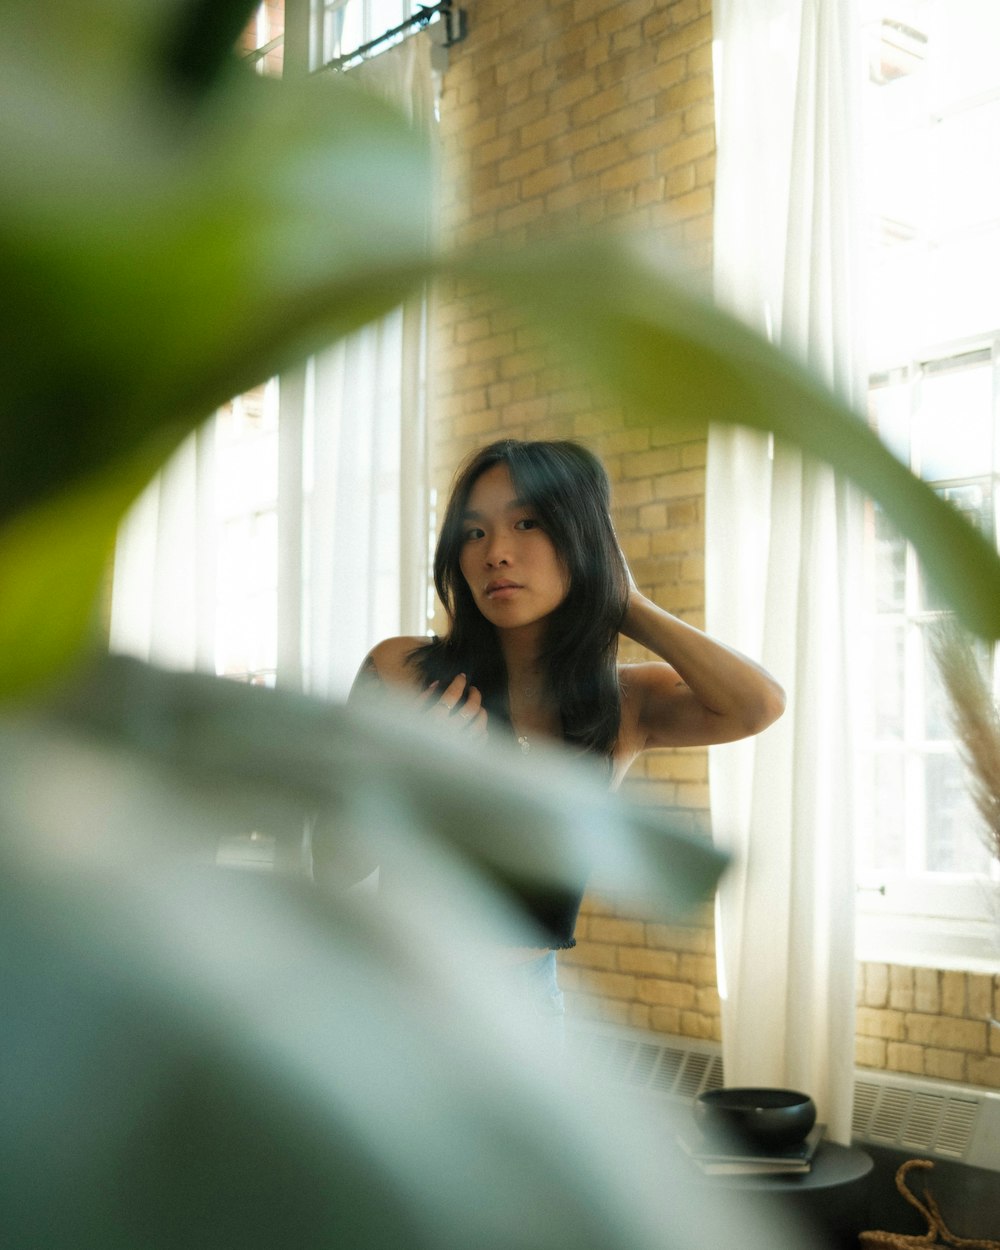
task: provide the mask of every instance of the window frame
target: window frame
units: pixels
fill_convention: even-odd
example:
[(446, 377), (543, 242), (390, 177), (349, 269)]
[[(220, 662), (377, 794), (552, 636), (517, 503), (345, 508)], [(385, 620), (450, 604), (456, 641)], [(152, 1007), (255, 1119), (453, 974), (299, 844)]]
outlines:
[[(986, 874), (879, 868), (859, 869), (856, 944), (859, 961), (994, 973), (1000, 971), (1000, 866), (994, 856)], [(943, 371), (987, 364), (991, 370), (992, 460), (981, 476), (990, 480), (993, 542), (1000, 548), (1000, 329), (989, 333), (953, 341), (920, 352), (918, 357), (872, 376), (872, 390), (879, 385), (905, 383), (911, 387), (910, 417), (916, 416), (920, 380)], [(921, 607), (915, 581), (919, 575), (917, 558), (910, 544), (906, 544), (907, 601), (898, 616), (907, 633), (942, 614), (931, 607)], [(864, 762), (870, 795), (874, 795), (874, 760), (886, 743), (876, 744), (873, 709)], [(933, 752), (917, 744), (919, 737), (905, 733), (899, 744), (907, 769), (916, 753), (925, 758)], [(996, 700), (1000, 681), (1000, 648), (993, 646), (990, 664), (991, 687)], [(877, 616), (874, 558), (867, 569), (874, 627)], [(904, 674), (908, 673), (914, 661), (904, 637)], [(945, 486), (965, 479), (941, 479)], [(911, 798), (914, 791), (912, 777), (908, 785)], [(911, 805), (904, 789), (904, 804)]]

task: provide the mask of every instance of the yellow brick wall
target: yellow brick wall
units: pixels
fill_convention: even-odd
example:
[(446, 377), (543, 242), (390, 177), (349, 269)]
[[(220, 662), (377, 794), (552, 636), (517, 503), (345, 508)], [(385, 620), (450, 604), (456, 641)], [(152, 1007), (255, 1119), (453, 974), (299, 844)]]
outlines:
[(856, 1062), (863, 1066), (1000, 1089), (1000, 1029), (990, 1025), (990, 1018), (1000, 1019), (1000, 976), (866, 963), (859, 968), (857, 1010)]
[[(500, 239), (516, 246), (567, 225), (630, 230), (675, 249), (697, 274), (710, 272), (715, 143), (713, 121), (710, 0), (481, 0), (469, 5), (470, 37), (452, 50), (441, 102), (445, 234), (457, 245)], [(432, 479), (443, 496), (457, 462), (471, 449), (499, 437), (576, 438), (602, 456), (612, 478), (617, 529), (639, 585), (665, 608), (697, 625), (704, 625), (704, 442), (675, 440), (653, 429), (626, 427), (621, 413), (588, 388), (512, 309), (468, 286), (452, 285), (437, 292), (432, 318), (436, 388), (431, 407)], [(720, 1023), (710, 909), (704, 908), (684, 926), (665, 926), (594, 890), (584, 903), (576, 949), (561, 956), (561, 975), (570, 1011), (668, 1033), (719, 1039)], [(862, 970), (857, 1059), (860, 1064), (1000, 1087), (1000, 1040), (985, 1018), (1000, 1013), (995, 980), (871, 966)], [(627, 783), (634, 799), (670, 805), (686, 828), (708, 832), (707, 756), (700, 750), (649, 753), (636, 763)]]

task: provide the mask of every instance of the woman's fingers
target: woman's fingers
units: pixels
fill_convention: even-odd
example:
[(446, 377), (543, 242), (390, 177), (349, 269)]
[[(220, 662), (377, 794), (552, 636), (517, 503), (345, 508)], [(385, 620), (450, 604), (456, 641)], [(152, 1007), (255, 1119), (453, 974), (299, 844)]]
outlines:
[[(482, 704), (482, 693), (474, 686), (468, 685), (465, 674), (459, 674), (445, 688), (430, 709), (434, 714), (479, 737), (486, 733), (487, 713)], [(438, 683), (433, 683), (421, 696), (421, 702), (429, 702)]]
[(434, 709), (441, 715), (450, 715), (458, 706), (462, 699), (466, 686), (466, 674), (458, 674), (442, 692)]

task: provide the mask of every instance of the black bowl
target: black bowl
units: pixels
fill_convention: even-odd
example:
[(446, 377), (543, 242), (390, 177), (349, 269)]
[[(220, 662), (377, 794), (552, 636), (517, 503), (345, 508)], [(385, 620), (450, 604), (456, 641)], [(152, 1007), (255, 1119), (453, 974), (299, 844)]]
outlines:
[(816, 1121), (816, 1107), (810, 1096), (797, 1091), (772, 1088), (721, 1088), (703, 1093), (696, 1098), (693, 1106), (695, 1121), (709, 1139), (728, 1139), (737, 1143), (769, 1149), (779, 1149), (796, 1145), (805, 1139)]

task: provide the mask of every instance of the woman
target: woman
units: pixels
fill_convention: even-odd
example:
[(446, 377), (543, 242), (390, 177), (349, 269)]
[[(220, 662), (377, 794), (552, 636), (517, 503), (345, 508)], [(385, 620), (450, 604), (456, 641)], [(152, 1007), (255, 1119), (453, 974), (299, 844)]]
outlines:
[[(511, 733), (526, 753), (540, 740), (552, 740), (605, 761), (611, 785), (616, 788), (640, 751), (653, 748), (699, 746), (736, 740), (762, 731), (781, 714), (785, 702), (781, 688), (763, 668), (663, 610), (639, 592), (631, 579), (610, 518), (610, 485), (604, 468), (590, 452), (575, 443), (503, 440), (476, 452), (459, 471), (443, 521), (434, 564), (435, 586), (450, 620), (444, 638), (397, 637), (380, 642), (365, 659), (354, 690), (374, 680), (411, 688), (433, 714), (463, 732), (485, 740)], [(521, 900), (546, 942), (516, 953), (526, 975), (556, 997), (553, 950), (574, 945), (573, 930), (584, 889), (572, 893), (522, 893)], [(633, 639), (660, 659), (635, 665), (617, 663), (618, 635)]]

